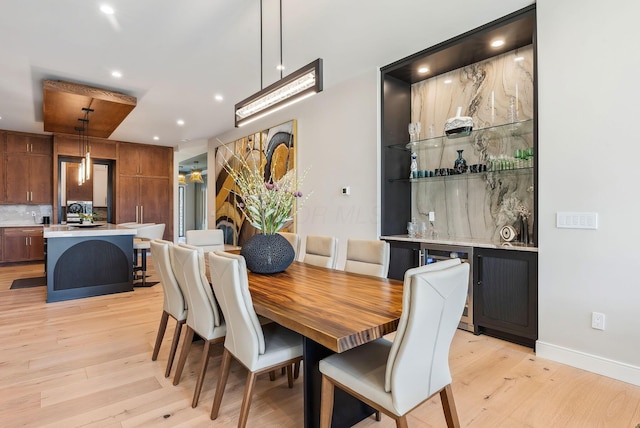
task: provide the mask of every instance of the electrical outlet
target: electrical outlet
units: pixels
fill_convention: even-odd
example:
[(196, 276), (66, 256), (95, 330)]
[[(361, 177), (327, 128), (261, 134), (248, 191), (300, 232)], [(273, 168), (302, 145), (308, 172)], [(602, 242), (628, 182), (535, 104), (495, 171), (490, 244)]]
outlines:
[(605, 314), (596, 312), (592, 312), (592, 328), (595, 329), (601, 330), (605, 330)]
[(36, 216), (36, 212), (34, 211), (31, 212), (32, 217), (35, 217)]

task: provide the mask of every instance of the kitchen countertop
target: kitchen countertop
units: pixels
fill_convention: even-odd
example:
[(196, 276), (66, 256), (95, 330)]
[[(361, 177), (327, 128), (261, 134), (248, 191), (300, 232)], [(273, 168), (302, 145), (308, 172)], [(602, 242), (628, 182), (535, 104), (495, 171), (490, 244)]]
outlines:
[(116, 225), (107, 223), (96, 223), (83, 226), (79, 224), (69, 225), (52, 225), (44, 228), (44, 238), (76, 237), (97, 236), (136, 235), (137, 231), (136, 229), (126, 228), (120, 227)]
[(32, 228), (35, 227), (41, 227), (46, 226), (41, 223), (35, 224), (37, 223), (19, 222), (14, 223), (8, 222), (2, 222), (4, 223), (0, 223), (0, 228), (2, 228), (23, 227), (21, 228), (28, 227)]
[(518, 242), (494, 242), (486, 240), (467, 238), (445, 237), (440, 237), (436, 239), (418, 238), (409, 238), (408, 235), (391, 235), (389, 236), (381, 236), (380, 239), (390, 241), (398, 241), (431, 244), (452, 245), (483, 248), (489, 248), (513, 250), (519, 251), (538, 252), (537, 246), (530, 244), (525, 244)]

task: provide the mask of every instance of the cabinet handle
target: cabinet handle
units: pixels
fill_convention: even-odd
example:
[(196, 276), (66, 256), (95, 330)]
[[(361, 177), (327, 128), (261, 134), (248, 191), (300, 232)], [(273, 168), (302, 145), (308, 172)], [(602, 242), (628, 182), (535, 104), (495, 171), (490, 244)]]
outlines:
[(33, 192), (32, 191), (28, 193), (30, 193), (30, 199), (28, 200), (33, 201)]
[(30, 147), (30, 152), (33, 152), (33, 145), (31, 142)]
[(135, 209), (136, 210), (135, 215), (135, 219), (136, 223), (140, 222), (138, 220), (138, 206), (136, 206)]
[(144, 223), (144, 217), (143, 210), (143, 206), (140, 206), (140, 211), (141, 223)]
[(29, 193), (27, 190), (26, 195), (26, 200), (29, 201)]
[(28, 246), (28, 237), (25, 237), (25, 246)]
[(26, 151), (29, 152), (29, 143), (26, 143)]
[(29, 246), (33, 245), (32, 244), (32, 240), (30, 236), (29, 238)]

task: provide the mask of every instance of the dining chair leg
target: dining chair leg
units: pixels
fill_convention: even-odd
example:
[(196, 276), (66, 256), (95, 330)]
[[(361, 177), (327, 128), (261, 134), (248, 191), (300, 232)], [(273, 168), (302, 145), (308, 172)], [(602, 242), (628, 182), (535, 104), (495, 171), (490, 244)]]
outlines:
[(320, 428), (330, 428), (332, 419), (333, 408), (334, 402), (334, 384), (324, 375), (322, 375), (321, 394), (320, 424)]
[(293, 369), (291, 364), (286, 366), (286, 371), (288, 383), (288, 387), (291, 388), (293, 388), (293, 381), (294, 383), (293, 375)]
[(165, 374), (165, 378), (169, 377), (179, 342), (181, 332), (183, 324), (185, 324), (185, 320), (181, 321), (177, 321), (176, 325), (169, 355), (166, 369)]
[(440, 391), (440, 395), (444, 413), (448, 428), (460, 428), (460, 423), (458, 417), (452, 390), (450, 383)]
[(179, 358), (174, 376), (173, 385), (178, 385), (191, 345), (194, 335), (194, 330), (187, 325), (185, 336), (181, 352)]
[(212, 347), (212, 343), (208, 340), (205, 340), (201, 359), (201, 363), (200, 372), (198, 376), (193, 398), (192, 403), (192, 408), (197, 407), (201, 390), (202, 388), (208, 364), (210, 352)]
[(375, 415), (375, 420), (379, 422), (380, 420), (381, 422), (381, 412), (376, 410)]
[(405, 415), (397, 417), (396, 420), (396, 427), (399, 428), (408, 428), (408, 424), (406, 414)]
[(276, 374), (275, 370), (273, 370), (269, 372), (269, 375), (270, 381), (275, 381), (276, 377)]
[(245, 428), (248, 418), (249, 411), (252, 399), (252, 395), (255, 382), (257, 376), (255, 372), (248, 372), (245, 387), (239, 418), (238, 424), (238, 428)]
[(298, 379), (300, 373), (300, 369), (302, 362), (302, 360), (298, 361), (294, 364), (294, 379)]
[(168, 312), (163, 310), (155, 343), (152, 355), (152, 361), (156, 361), (165, 332), (169, 316)]
[(222, 356), (220, 368), (220, 372), (218, 378), (211, 412), (210, 419), (215, 420), (218, 416), (219, 410), (226, 385), (229, 373), (231, 360), (232, 356), (230, 352), (225, 348)]

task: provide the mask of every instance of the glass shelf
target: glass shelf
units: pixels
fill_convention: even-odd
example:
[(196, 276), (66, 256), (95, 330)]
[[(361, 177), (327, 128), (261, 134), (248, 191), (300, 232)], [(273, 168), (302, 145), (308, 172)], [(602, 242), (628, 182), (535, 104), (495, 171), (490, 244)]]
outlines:
[(418, 148), (435, 148), (440, 147), (448, 142), (458, 144), (470, 144), (474, 142), (476, 138), (481, 137), (486, 134), (497, 134), (496, 138), (520, 137), (529, 134), (533, 133), (533, 119), (527, 119), (527, 120), (484, 128), (475, 129), (467, 136), (455, 138), (450, 138), (446, 136), (440, 136), (432, 138), (428, 138), (413, 142), (389, 145), (387, 147), (392, 149), (396, 149), (405, 151)]
[(414, 178), (391, 178), (387, 180), (390, 182), (405, 182), (409, 183), (430, 182), (435, 182), (455, 180), (470, 180), (485, 179), (489, 176), (494, 175), (502, 176), (517, 175), (525, 175), (533, 173), (533, 167), (526, 167), (524, 168), (518, 168), (483, 172), (477, 173), (467, 173), (441, 176), (437, 176)]

